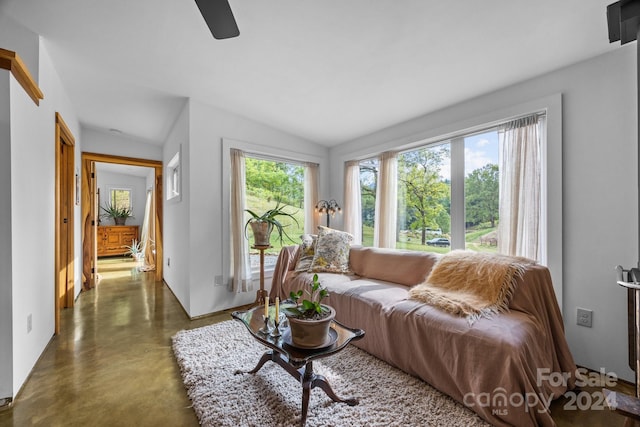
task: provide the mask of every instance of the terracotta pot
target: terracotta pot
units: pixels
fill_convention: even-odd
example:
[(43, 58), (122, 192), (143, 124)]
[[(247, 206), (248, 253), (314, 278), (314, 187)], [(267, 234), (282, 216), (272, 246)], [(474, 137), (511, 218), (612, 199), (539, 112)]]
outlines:
[(255, 246), (270, 246), (270, 237), (273, 225), (267, 222), (259, 221), (251, 221), (250, 223), (253, 233)]
[(335, 317), (336, 311), (332, 306), (322, 305), (330, 311), (329, 315), (320, 320), (313, 320), (301, 319), (287, 316), (291, 333), (291, 339), (294, 346), (304, 348), (317, 348), (322, 347), (326, 344), (329, 334), (329, 330), (331, 323)]

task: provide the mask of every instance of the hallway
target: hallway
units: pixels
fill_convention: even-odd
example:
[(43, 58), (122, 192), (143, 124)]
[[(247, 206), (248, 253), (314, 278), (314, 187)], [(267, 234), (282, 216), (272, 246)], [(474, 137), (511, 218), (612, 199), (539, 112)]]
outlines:
[(197, 426), (198, 422), (187, 397), (171, 348), (171, 338), (178, 330), (195, 328), (231, 318), (228, 312), (193, 321), (189, 319), (167, 286), (153, 280), (153, 272), (143, 273), (137, 271), (131, 258), (108, 258), (100, 261), (101, 282), (94, 290), (80, 293), (74, 309), (67, 309), (61, 312), (61, 334), (52, 339), (14, 403), (13, 408), (0, 412), (0, 426), (68, 426), (72, 425), (93, 426), (159, 426)]

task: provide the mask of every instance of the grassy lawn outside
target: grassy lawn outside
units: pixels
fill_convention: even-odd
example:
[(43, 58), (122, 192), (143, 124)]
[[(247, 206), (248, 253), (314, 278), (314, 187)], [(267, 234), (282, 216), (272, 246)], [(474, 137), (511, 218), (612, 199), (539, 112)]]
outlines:
[[(283, 243), (280, 242), (277, 232), (273, 232), (270, 240), (272, 247), (264, 252), (266, 254), (277, 255), (283, 246), (288, 246), (300, 243), (300, 235), (304, 233), (304, 214), (303, 209), (288, 205), (286, 205), (285, 211), (292, 214), (298, 222), (298, 225), (288, 217), (280, 217), (276, 218), (284, 225), (284, 230), (292, 240), (288, 239), (283, 233)], [(248, 194), (246, 197), (246, 207), (259, 215), (276, 206), (276, 200), (269, 200)], [(249, 241), (249, 246), (253, 245), (253, 235), (251, 231), (251, 227), (247, 227), (247, 234)], [(250, 254), (257, 254), (260, 252), (250, 248)], [(249, 218), (247, 213), (245, 221)]]
[[(409, 232), (407, 233), (400, 233), (400, 239), (396, 244), (396, 248), (401, 249), (413, 250), (427, 252), (442, 253), (446, 253), (450, 251), (451, 247), (440, 247), (424, 245), (420, 243), (421, 237), (419, 232)], [(483, 227), (477, 229), (467, 230), (465, 237), (466, 249), (481, 252), (488, 252), (497, 253), (497, 247), (488, 245), (480, 242), (480, 238), (495, 233), (497, 227)], [(363, 246), (373, 246), (373, 227), (363, 226)], [(439, 236), (433, 235), (427, 235), (427, 240), (437, 237), (450, 237), (447, 235)]]
[[(286, 217), (279, 218), (291, 240), (284, 236), (281, 244), (276, 233), (272, 233), (271, 238), (272, 247), (264, 252), (268, 255), (277, 255), (283, 246), (300, 244), (299, 236), (304, 233), (304, 214), (303, 209), (292, 206), (287, 206), (286, 211), (292, 214), (299, 224)], [(420, 242), (420, 232), (401, 232), (397, 244), (395, 248), (427, 252), (442, 253), (448, 253), (452, 248), (423, 245)], [(497, 227), (483, 227), (467, 230), (465, 237), (466, 249), (481, 252), (497, 252), (497, 247), (488, 245), (479, 241), (481, 237), (494, 234)], [(253, 211), (260, 214), (275, 206), (275, 200), (269, 200), (257, 196), (247, 195), (247, 206)], [(373, 227), (363, 226), (363, 246), (373, 246)], [(250, 245), (254, 242), (250, 226), (247, 230)], [(427, 240), (437, 237), (450, 237), (447, 235), (438, 236), (427, 234)], [(251, 254), (259, 254), (257, 250), (250, 249)]]

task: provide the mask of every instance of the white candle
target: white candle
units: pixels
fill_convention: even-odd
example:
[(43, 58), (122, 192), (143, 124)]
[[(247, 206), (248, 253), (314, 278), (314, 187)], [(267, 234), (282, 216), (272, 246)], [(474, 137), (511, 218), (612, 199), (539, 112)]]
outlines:
[(269, 315), (269, 298), (267, 295), (265, 298), (265, 304), (264, 315), (267, 319)]
[(275, 300), (275, 315), (276, 323), (279, 319), (279, 297), (276, 297)]

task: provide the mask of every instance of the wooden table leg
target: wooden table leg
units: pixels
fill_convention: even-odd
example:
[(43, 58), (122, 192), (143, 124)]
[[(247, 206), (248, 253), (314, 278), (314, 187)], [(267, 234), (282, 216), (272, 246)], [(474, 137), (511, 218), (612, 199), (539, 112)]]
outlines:
[(252, 246), (253, 249), (257, 249), (260, 254), (260, 288), (257, 292), (256, 298), (255, 305), (263, 305), (269, 293), (264, 289), (264, 275), (265, 277), (264, 268), (264, 263), (265, 257), (264, 252), (272, 246)]
[(316, 375), (313, 371), (313, 362), (308, 362), (305, 367), (302, 377), (303, 396), (302, 405), (301, 426), (304, 427), (308, 411), (308, 403), (311, 390), (316, 387), (320, 387), (325, 393), (325, 394), (335, 402), (340, 403), (345, 403), (350, 406), (355, 406), (360, 402), (355, 398), (350, 398), (344, 399), (337, 396), (324, 376), (320, 375)]
[(313, 379), (314, 375), (312, 362), (308, 362), (305, 366), (304, 373), (302, 377), (302, 382), (303, 393), (302, 400), (302, 409), (300, 425), (301, 427), (305, 427), (308, 410), (308, 403), (310, 396), (311, 389), (313, 388)]
[(255, 368), (249, 371), (237, 370), (233, 373), (236, 374), (245, 374), (243, 373), (253, 374), (257, 373), (267, 361), (274, 361), (274, 355), (278, 355), (279, 354), (275, 352), (270, 350), (270, 351), (265, 352), (259, 361)]
[(266, 362), (271, 361), (277, 364), (287, 371), (291, 376), (302, 384), (303, 393), (302, 398), (302, 410), (300, 424), (301, 427), (305, 427), (308, 410), (308, 404), (311, 390), (317, 387), (321, 388), (329, 398), (338, 403), (344, 403), (350, 406), (355, 406), (360, 402), (355, 398), (350, 398), (344, 399), (337, 396), (324, 376), (320, 375), (316, 375), (313, 371), (313, 362), (307, 362), (303, 368), (297, 369), (289, 363), (286, 357), (282, 357), (280, 353), (270, 350), (265, 352), (254, 369), (247, 371), (237, 370), (234, 374), (241, 374), (245, 373), (254, 374), (259, 371)]
[(268, 295), (267, 291), (263, 289), (258, 289), (256, 295), (256, 299), (253, 305), (260, 306), (264, 305), (266, 299)]

